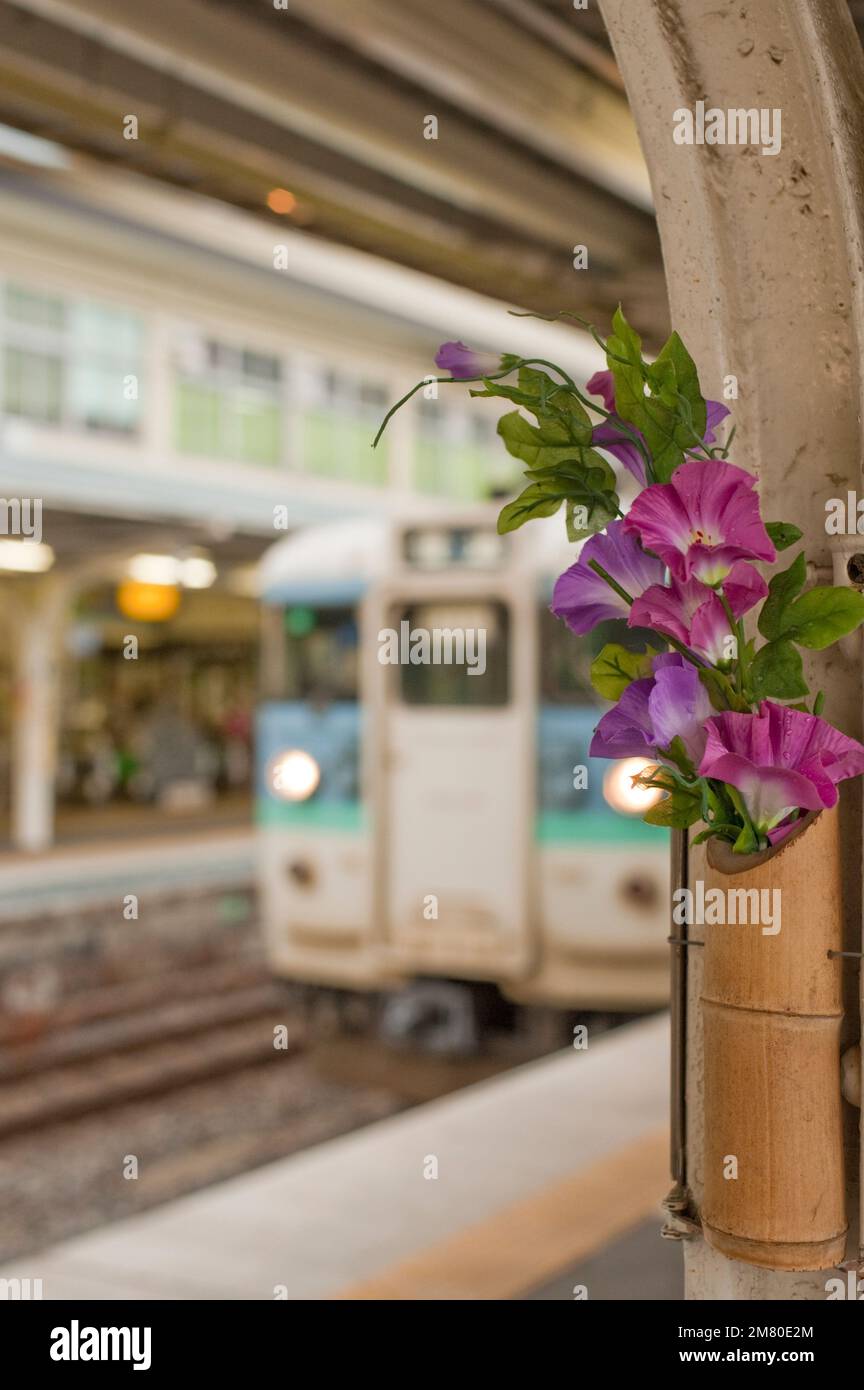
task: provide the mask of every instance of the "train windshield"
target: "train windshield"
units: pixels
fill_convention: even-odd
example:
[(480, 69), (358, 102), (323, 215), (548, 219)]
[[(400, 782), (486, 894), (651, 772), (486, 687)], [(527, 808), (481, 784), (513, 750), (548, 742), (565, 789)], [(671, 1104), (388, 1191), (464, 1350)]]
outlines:
[(322, 702), (355, 701), (358, 697), (358, 631), (355, 608), (351, 607), (317, 607), (294, 605), (283, 608), (265, 609), (262, 651), (262, 677), (264, 698), (269, 700)]
[(544, 606), (541, 610), (539, 636), (540, 662), (540, 698), (543, 705), (570, 705), (595, 706), (604, 704), (591, 686), (590, 665), (605, 644), (615, 642), (633, 650), (644, 650), (647, 639), (657, 645), (656, 636), (637, 628), (629, 628), (623, 619), (602, 622), (587, 636), (577, 637)]
[(478, 707), (503, 706), (509, 701), (509, 613), (504, 603), (479, 600), (444, 600), (406, 606), (397, 613), (391, 640), (395, 661), (399, 666), (399, 681), (403, 703), (411, 705)]

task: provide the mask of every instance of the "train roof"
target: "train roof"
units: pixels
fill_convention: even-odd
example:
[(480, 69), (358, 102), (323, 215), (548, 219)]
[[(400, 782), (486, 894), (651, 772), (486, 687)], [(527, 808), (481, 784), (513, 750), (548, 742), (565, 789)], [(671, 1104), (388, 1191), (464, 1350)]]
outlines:
[[(263, 601), (319, 604), (355, 602), (375, 580), (390, 575), (405, 564), (400, 541), (407, 531), (496, 534), (497, 505), (479, 505), (473, 508), (382, 518), (351, 518), (305, 528), (285, 536), (266, 552), (258, 567), (258, 591)], [(501, 562), (493, 568), (516, 567), (548, 583), (576, 560), (581, 546), (567, 542), (562, 516), (535, 522), (514, 535), (501, 538)]]

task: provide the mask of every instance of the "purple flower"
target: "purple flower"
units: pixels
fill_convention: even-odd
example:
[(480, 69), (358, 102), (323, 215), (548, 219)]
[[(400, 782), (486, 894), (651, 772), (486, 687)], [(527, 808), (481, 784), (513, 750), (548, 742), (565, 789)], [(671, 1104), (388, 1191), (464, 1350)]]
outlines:
[(595, 560), (632, 596), (640, 595), (649, 587), (662, 581), (664, 570), (663, 563), (655, 557), (646, 554), (635, 539), (625, 533), (623, 521), (612, 521), (605, 532), (593, 536), (583, 545), (579, 560), (559, 577), (554, 587), (551, 611), (563, 619), (575, 634), (584, 635), (605, 619), (621, 618), (628, 614), (629, 606), (590, 566), (589, 561)]
[[(600, 448), (618, 460), (636, 479), (644, 487), (647, 481), (645, 463), (645, 459), (638, 446), (622, 433), (621, 428), (611, 419), (602, 424), (594, 427), (591, 440), (592, 446)], [(629, 426), (632, 433), (642, 437), (640, 432)]]
[(596, 727), (589, 751), (589, 756), (602, 758), (651, 757), (655, 755), (654, 731), (650, 716), (649, 701), (655, 683), (654, 676), (633, 681), (623, 692), (616, 705), (603, 716)]
[(707, 721), (707, 744), (699, 769), (700, 774), (737, 787), (756, 829), (761, 833), (770, 832), (796, 810), (817, 810), (835, 805), (838, 797), (837, 782), (864, 773), (864, 746), (841, 733), (819, 717), (765, 700), (756, 714), (728, 712), (716, 715)]
[[(628, 625), (648, 628), (675, 638), (714, 664), (729, 660), (734, 653), (729, 651), (730, 623), (718, 594), (695, 577), (683, 582), (672, 576), (668, 585), (653, 585), (631, 607)], [(723, 584), (723, 588), (735, 618), (739, 618), (768, 593), (767, 584), (753, 567), (745, 562), (738, 561)]]
[[(614, 378), (611, 370), (597, 371), (586, 384), (587, 392), (602, 397), (605, 409), (615, 417), (594, 428), (592, 436), (592, 444), (610, 454), (621, 462), (643, 487), (647, 482), (644, 457), (637, 445), (624, 433), (622, 423), (615, 413), (616, 406)], [(728, 407), (717, 401), (706, 401), (706, 429), (703, 439), (703, 444), (710, 445), (715, 442), (717, 425), (730, 414)], [(629, 431), (642, 439), (641, 433), (629, 424)]]
[(591, 757), (614, 758), (638, 756), (659, 757), (676, 736), (680, 737), (694, 765), (698, 763), (705, 746), (705, 723), (711, 712), (710, 701), (694, 667), (676, 653), (658, 655), (652, 662), (653, 676), (632, 682), (624, 691), (618, 702), (598, 723), (590, 748)]
[(656, 745), (659, 751), (667, 748), (676, 736), (680, 737), (692, 763), (697, 767), (704, 752), (706, 741), (705, 725), (712, 712), (710, 699), (695, 667), (677, 654), (655, 658), (655, 685), (649, 697), (649, 711)]
[(703, 438), (703, 443), (710, 446), (716, 442), (716, 429), (723, 420), (729, 416), (730, 412), (729, 408), (720, 402), (706, 399), (706, 429)]
[(627, 532), (637, 535), (643, 546), (663, 559), (676, 579), (685, 580), (694, 576), (713, 586), (724, 580), (739, 559), (775, 560), (775, 550), (760, 516), (754, 478), (744, 470), (719, 460), (686, 462), (677, 469), (669, 483), (650, 485), (636, 498), (623, 523)]
[(441, 345), (436, 354), (435, 363), (442, 370), (450, 373), (451, 377), (455, 379), (477, 378), (497, 374), (502, 370), (502, 359), (500, 355), (476, 352), (460, 341), (451, 341)]

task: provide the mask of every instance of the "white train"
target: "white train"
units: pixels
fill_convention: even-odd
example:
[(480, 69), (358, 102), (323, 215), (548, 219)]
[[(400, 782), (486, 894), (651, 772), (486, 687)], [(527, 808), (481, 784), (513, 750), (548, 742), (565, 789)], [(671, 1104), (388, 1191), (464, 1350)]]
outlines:
[[(494, 510), (481, 507), (420, 520), (343, 522), (286, 538), (273, 547), (261, 563), (263, 700), (258, 715), (258, 802), (264, 919), (273, 967), (290, 978), (351, 988), (386, 988), (419, 978), (495, 981), (510, 999), (580, 1008), (639, 1009), (661, 1005), (667, 994), (666, 896), (667, 834), (642, 823), (627, 767), (588, 759), (588, 746), (598, 714), (587, 678), (593, 647), (575, 638), (547, 612), (556, 558), (544, 526), (511, 538), (496, 535)], [(457, 633), (465, 634), (464, 651), (453, 648)]]

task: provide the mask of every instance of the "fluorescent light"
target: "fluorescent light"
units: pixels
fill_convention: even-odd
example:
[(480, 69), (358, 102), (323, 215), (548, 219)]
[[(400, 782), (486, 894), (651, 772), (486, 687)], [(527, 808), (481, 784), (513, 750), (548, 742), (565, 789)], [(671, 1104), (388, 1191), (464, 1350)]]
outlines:
[(209, 558), (193, 556), (182, 560), (179, 564), (179, 581), (185, 587), (191, 589), (207, 589), (214, 583), (217, 574), (216, 567)]
[(130, 560), (127, 571), (128, 577), (142, 583), (158, 585), (179, 585), (191, 589), (206, 589), (214, 583), (217, 572), (213, 561), (203, 556), (189, 556), (180, 558), (173, 555), (140, 553)]
[(60, 144), (0, 123), (0, 156), (36, 167), (56, 169), (67, 169), (70, 165), (70, 158), (68, 153)]
[(22, 540), (1, 539), (0, 544), (0, 570), (22, 573), (41, 573), (51, 569), (55, 558), (53, 550), (50, 546), (37, 542)]
[(180, 563), (174, 556), (168, 555), (141, 553), (131, 559), (128, 566), (128, 574), (130, 578), (142, 583), (158, 585), (173, 585), (179, 582)]

